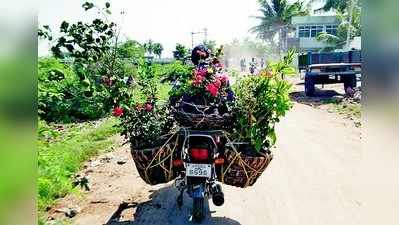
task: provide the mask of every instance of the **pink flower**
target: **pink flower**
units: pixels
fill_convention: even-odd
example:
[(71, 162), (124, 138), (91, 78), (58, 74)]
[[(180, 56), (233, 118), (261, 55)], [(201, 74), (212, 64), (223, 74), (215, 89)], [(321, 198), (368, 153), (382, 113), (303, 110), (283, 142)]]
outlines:
[(213, 82), (214, 86), (215, 86), (219, 89), (222, 83), (219, 79), (216, 79), (214, 83)]
[(197, 69), (196, 71), (197, 75), (199, 75), (203, 77), (206, 77), (207, 75), (207, 69), (205, 68), (200, 68), (202, 69)]
[(148, 112), (152, 111), (153, 107), (152, 104), (148, 103), (145, 105), (145, 110)]
[(224, 67), (223, 63), (219, 62), (220, 63), (217, 63), (216, 62), (215, 67), (219, 68), (223, 68)]
[(227, 83), (229, 80), (229, 76), (226, 74), (222, 74), (218, 76), (218, 80), (219, 80), (223, 83)]
[(204, 77), (202, 76), (197, 75), (194, 79), (193, 82), (194, 85), (200, 85), (204, 79)]
[(210, 94), (214, 97), (216, 97), (218, 93), (218, 89), (219, 89), (215, 84), (211, 83), (207, 85), (206, 88), (207, 91), (211, 93)]

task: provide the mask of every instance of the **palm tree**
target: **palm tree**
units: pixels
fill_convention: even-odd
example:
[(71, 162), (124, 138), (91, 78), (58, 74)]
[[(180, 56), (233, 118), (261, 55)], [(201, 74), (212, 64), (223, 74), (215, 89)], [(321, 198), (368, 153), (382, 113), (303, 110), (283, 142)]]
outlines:
[(317, 36), (317, 40), (327, 43), (329, 46), (321, 50), (324, 51), (330, 51), (343, 48), (353, 37), (361, 35), (361, 20), (360, 22), (361, 14), (361, 8), (360, 1), (356, 0), (325, 0), (324, 6), (317, 10), (327, 11), (332, 9), (336, 10), (337, 15), (336, 15), (340, 23), (337, 29), (337, 35), (329, 34), (322, 32)]
[(259, 10), (263, 15), (254, 17), (260, 21), (260, 23), (249, 30), (253, 33), (256, 33), (259, 38), (273, 42), (275, 41), (276, 36), (278, 36), (278, 41), (277, 41), (279, 52), (282, 50), (282, 46), (283, 42), (286, 43), (287, 34), (290, 30), (291, 18), (294, 16), (303, 16), (309, 14), (309, 6), (307, 3), (306, 7), (304, 3), (305, 2), (297, 1), (291, 4), (286, 0), (258, 0), (260, 6)]
[(154, 54), (156, 54), (160, 59), (161, 57), (162, 52), (164, 49), (162, 45), (163, 44), (158, 43), (154, 43), (156, 44), (153, 44), (153, 50)]
[(335, 10), (342, 13), (348, 8), (348, 0), (312, 0), (311, 3), (323, 1), (324, 3), (324, 5), (320, 8), (315, 10), (315, 12), (319, 12), (324, 11), (326, 12), (331, 10)]

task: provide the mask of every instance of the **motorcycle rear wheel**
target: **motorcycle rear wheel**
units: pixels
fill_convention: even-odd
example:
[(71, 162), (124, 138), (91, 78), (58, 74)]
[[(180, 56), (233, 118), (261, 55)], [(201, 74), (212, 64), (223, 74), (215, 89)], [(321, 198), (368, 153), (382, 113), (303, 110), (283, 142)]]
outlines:
[(199, 223), (203, 220), (205, 215), (204, 214), (204, 198), (193, 198), (193, 214), (192, 212), (193, 220), (194, 222)]

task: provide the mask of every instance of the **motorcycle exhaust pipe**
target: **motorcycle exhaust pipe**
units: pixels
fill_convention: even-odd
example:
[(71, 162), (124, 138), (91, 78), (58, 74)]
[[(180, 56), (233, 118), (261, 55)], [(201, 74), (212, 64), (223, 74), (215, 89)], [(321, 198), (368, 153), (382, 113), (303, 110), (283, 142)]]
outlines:
[(216, 206), (220, 206), (224, 204), (224, 193), (223, 193), (220, 185), (218, 184), (217, 184), (213, 187), (212, 200), (213, 204)]

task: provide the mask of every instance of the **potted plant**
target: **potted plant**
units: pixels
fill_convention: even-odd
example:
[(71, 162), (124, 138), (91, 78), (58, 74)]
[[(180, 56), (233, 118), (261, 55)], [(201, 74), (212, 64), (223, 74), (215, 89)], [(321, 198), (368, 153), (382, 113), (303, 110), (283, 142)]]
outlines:
[(175, 118), (181, 125), (198, 128), (225, 128), (232, 124), (231, 106), (234, 99), (234, 95), (230, 87), (229, 81), (229, 77), (219, 59), (222, 53), (222, 48), (219, 48), (215, 54), (208, 53), (205, 47), (195, 47), (192, 54), (192, 59), (196, 67), (193, 69), (192, 76), (189, 80), (181, 81), (178, 86), (172, 89), (171, 96), (179, 98), (173, 106), (176, 110), (175, 114)]
[(234, 111), (236, 115), (234, 130), (229, 137), (231, 141), (227, 144), (225, 153), (226, 159), (226, 166), (220, 178), (224, 183), (240, 187), (252, 186), (268, 165), (272, 158), (270, 148), (275, 144), (276, 140), (275, 125), (280, 119), (292, 106), (289, 95), (291, 85), (285, 80), (280, 77), (281, 72), (286, 73), (288, 67), (282, 67), (277, 63), (262, 71), (256, 76), (249, 76), (240, 80), (235, 84), (234, 89), (236, 96)]
[(119, 126), (121, 133), (130, 144), (132, 156), (139, 174), (144, 181), (152, 185), (160, 183), (165, 183), (175, 178), (176, 175), (172, 169), (172, 158), (176, 149), (175, 141), (176, 135), (170, 134), (174, 126), (174, 121), (172, 115), (169, 110), (168, 105), (158, 103), (157, 98), (157, 88), (153, 81), (154, 77), (152, 73), (151, 65), (147, 63), (143, 63), (139, 69), (139, 77), (140, 75), (139, 85), (140, 95), (144, 96), (144, 102), (140, 99), (132, 100), (128, 100), (124, 102), (118, 102), (119, 106), (115, 107), (113, 111), (114, 115), (120, 118), (120, 122)]

